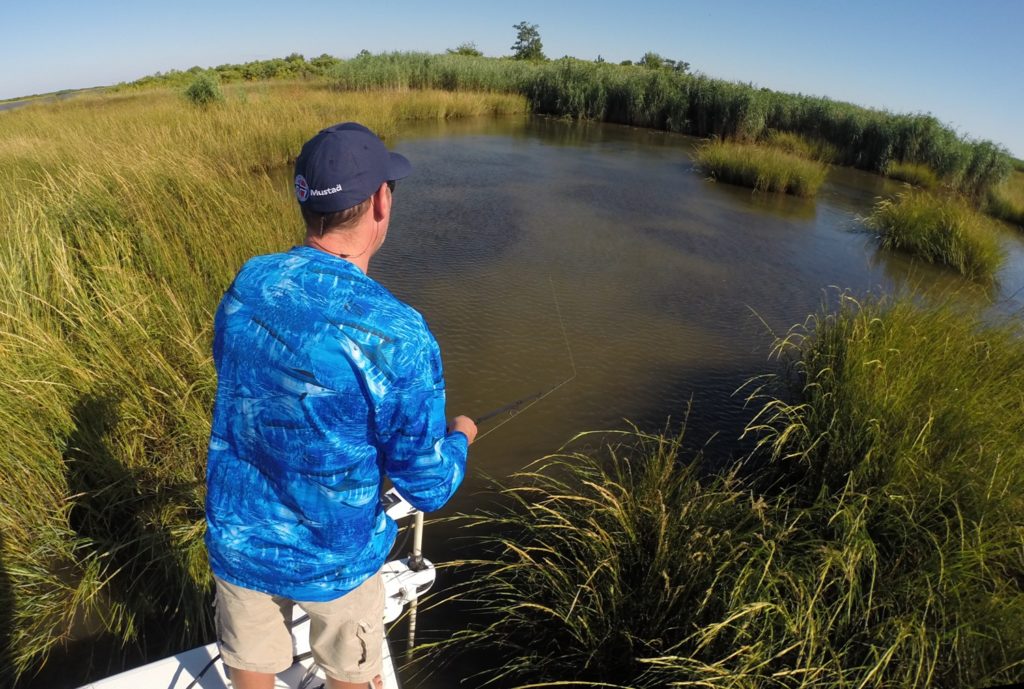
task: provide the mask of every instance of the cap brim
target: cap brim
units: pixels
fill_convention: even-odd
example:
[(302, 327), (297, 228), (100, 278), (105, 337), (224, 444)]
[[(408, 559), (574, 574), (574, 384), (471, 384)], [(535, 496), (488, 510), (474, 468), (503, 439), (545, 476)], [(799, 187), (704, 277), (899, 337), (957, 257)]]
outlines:
[(412, 171), (412, 166), (408, 159), (397, 153), (389, 152), (388, 180), (399, 180), (409, 175)]

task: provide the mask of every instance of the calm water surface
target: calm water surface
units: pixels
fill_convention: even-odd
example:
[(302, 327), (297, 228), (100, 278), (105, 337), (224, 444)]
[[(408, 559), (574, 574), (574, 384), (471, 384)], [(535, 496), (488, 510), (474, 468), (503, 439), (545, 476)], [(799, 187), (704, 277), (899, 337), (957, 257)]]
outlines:
[[(557, 296), (578, 374), (575, 380), (471, 447), (468, 481), (443, 514), (474, 510), (493, 496), (485, 477), (503, 478), (558, 448), (581, 430), (625, 428), (627, 419), (649, 431), (679, 425), (691, 403), (687, 434), (715, 463), (726, 463), (738, 450), (736, 439), (751, 414), (735, 391), (753, 376), (773, 370), (766, 358), (773, 332), (782, 333), (820, 307), (831, 285), (861, 294), (917, 284), (954, 287), (963, 283), (948, 273), (875, 248), (858, 217), (867, 214), (876, 196), (899, 192), (901, 186), (873, 174), (835, 167), (817, 199), (810, 201), (751, 192), (743, 188), (710, 182), (692, 168), (693, 138), (611, 125), (576, 125), (542, 118), (434, 123), (409, 129), (389, 144), (412, 160), (416, 172), (398, 185), (388, 242), (371, 267), (371, 275), (425, 315), (440, 343), (445, 361), (450, 413), (476, 415), (554, 385), (572, 373), (553, 295)], [(997, 298), (1013, 294), (1024, 285), (1022, 242), (1007, 233), (1008, 267), (1001, 275)], [(439, 563), (468, 553), (456, 546), (452, 527), (427, 525), (426, 554)], [(429, 639), (459, 626), (458, 614), (438, 610), (420, 617)], [(451, 686), (443, 680), (420, 677), (406, 686)], [(1002, 308), (1019, 309), (1017, 298), (1008, 298)]]
[[(782, 333), (820, 306), (830, 285), (863, 294), (915, 283), (955, 286), (962, 283), (945, 271), (913, 263), (900, 255), (877, 251), (859, 219), (878, 196), (899, 192), (900, 185), (872, 174), (835, 167), (816, 201), (752, 193), (748, 189), (710, 182), (692, 168), (691, 154), (697, 139), (612, 125), (577, 125), (541, 119), (441, 123), (410, 130), (390, 144), (413, 161), (415, 173), (397, 186), (394, 216), (386, 245), (371, 267), (372, 275), (425, 314), (443, 349), (451, 412), (475, 415), (563, 381), (572, 372), (551, 290), (553, 284), (578, 371), (576, 380), (472, 447), (473, 473), (501, 477), (554, 450), (578, 431), (622, 427), (626, 418), (649, 430), (663, 427), (668, 417), (680, 420), (692, 399), (688, 435), (701, 445), (716, 431), (725, 437), (708, 448), (711, 453), (727, 456), (748, 415), (735, 391), (746, 379), (770, 369), (766, 357), (772, 331)], [(1002, 275), (1002, 290), (1009, 295), (1022, 284), (1020, 242), (1008, 236), (1012, 267)]]

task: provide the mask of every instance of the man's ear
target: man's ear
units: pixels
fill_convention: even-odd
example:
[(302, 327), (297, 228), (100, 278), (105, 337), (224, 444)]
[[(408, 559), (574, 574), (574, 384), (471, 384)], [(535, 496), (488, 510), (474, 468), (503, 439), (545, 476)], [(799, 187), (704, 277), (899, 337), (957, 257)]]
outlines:
[(391, 197), (387, 187), (387, 183), (383, 182), (374, 194), (372, 205), (375, 221), (380, 222), (390, 213), (391, 203)]

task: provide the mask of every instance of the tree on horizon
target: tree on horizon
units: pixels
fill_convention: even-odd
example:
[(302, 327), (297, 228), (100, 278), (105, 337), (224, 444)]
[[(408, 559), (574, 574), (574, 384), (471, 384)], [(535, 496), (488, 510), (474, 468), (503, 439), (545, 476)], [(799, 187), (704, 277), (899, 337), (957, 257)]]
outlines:
[(545, 60), (546, 57), (543, 52), (542, 43), (539, 32), (539, 26), (536, 24), (530, 24), (524, 21), (514, 25), (514, 27), (517, 31), (517, 39), (515, 44), (511, 47), (514, 59), (531, 60)]

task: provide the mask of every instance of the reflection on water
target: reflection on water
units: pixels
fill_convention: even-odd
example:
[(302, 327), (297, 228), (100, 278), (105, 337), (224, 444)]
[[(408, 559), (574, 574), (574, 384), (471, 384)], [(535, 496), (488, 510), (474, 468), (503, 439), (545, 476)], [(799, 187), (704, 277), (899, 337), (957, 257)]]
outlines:
[[(470, 510), (482, 499), (483, 475), (503, 477), (552, 452), (579, 431), (623, 427), (626, 418), (651, 431), (663, 428), (670, 416), (677, 425), (692, 401), (687, 433), (694, 444), (706, 444), (712, 460), (727, 463), (749, 413), (736, 391), (747, 379), (771, 369), (766, 357), (772, 331), (780, 334), (818, 308), (828, 287), (837, 286), (860, 294), (913, 284), (962, 285), (951, 273), (876, 249), (858, 217), (867, 214), (876, 197), (898, 191), (899, 185), (874, 175), (846, 168), (833, 168), (816, 201), (753, 193), (748, 189), (710, 182), (692, 168), (691, 154), (698, 142), (688, 137), (613, 125), (516, 118), (419, 124), (389, 144), (412, 160), (415, 173), (398, 185), (388, 242), (371, 267), (372, 275), (424, 314), (442, 345), (449, 393), (449, 412), (475, 415), (546, 388), (566, 378), (571, 370), (550, 288), (555, 285), (578, 370), (576, 380), (472, 447), (468, 482), (448, 510)], [(999, 281), (1005, 295), (1024, 284), (1020, 238), (1007, 237), (1011, 258)], [(442, 526), (428, 530), (427, 551), (438, 562), (453, 556), (449, 532)], [(284, 174), (281, 188), (291, 190)]]

